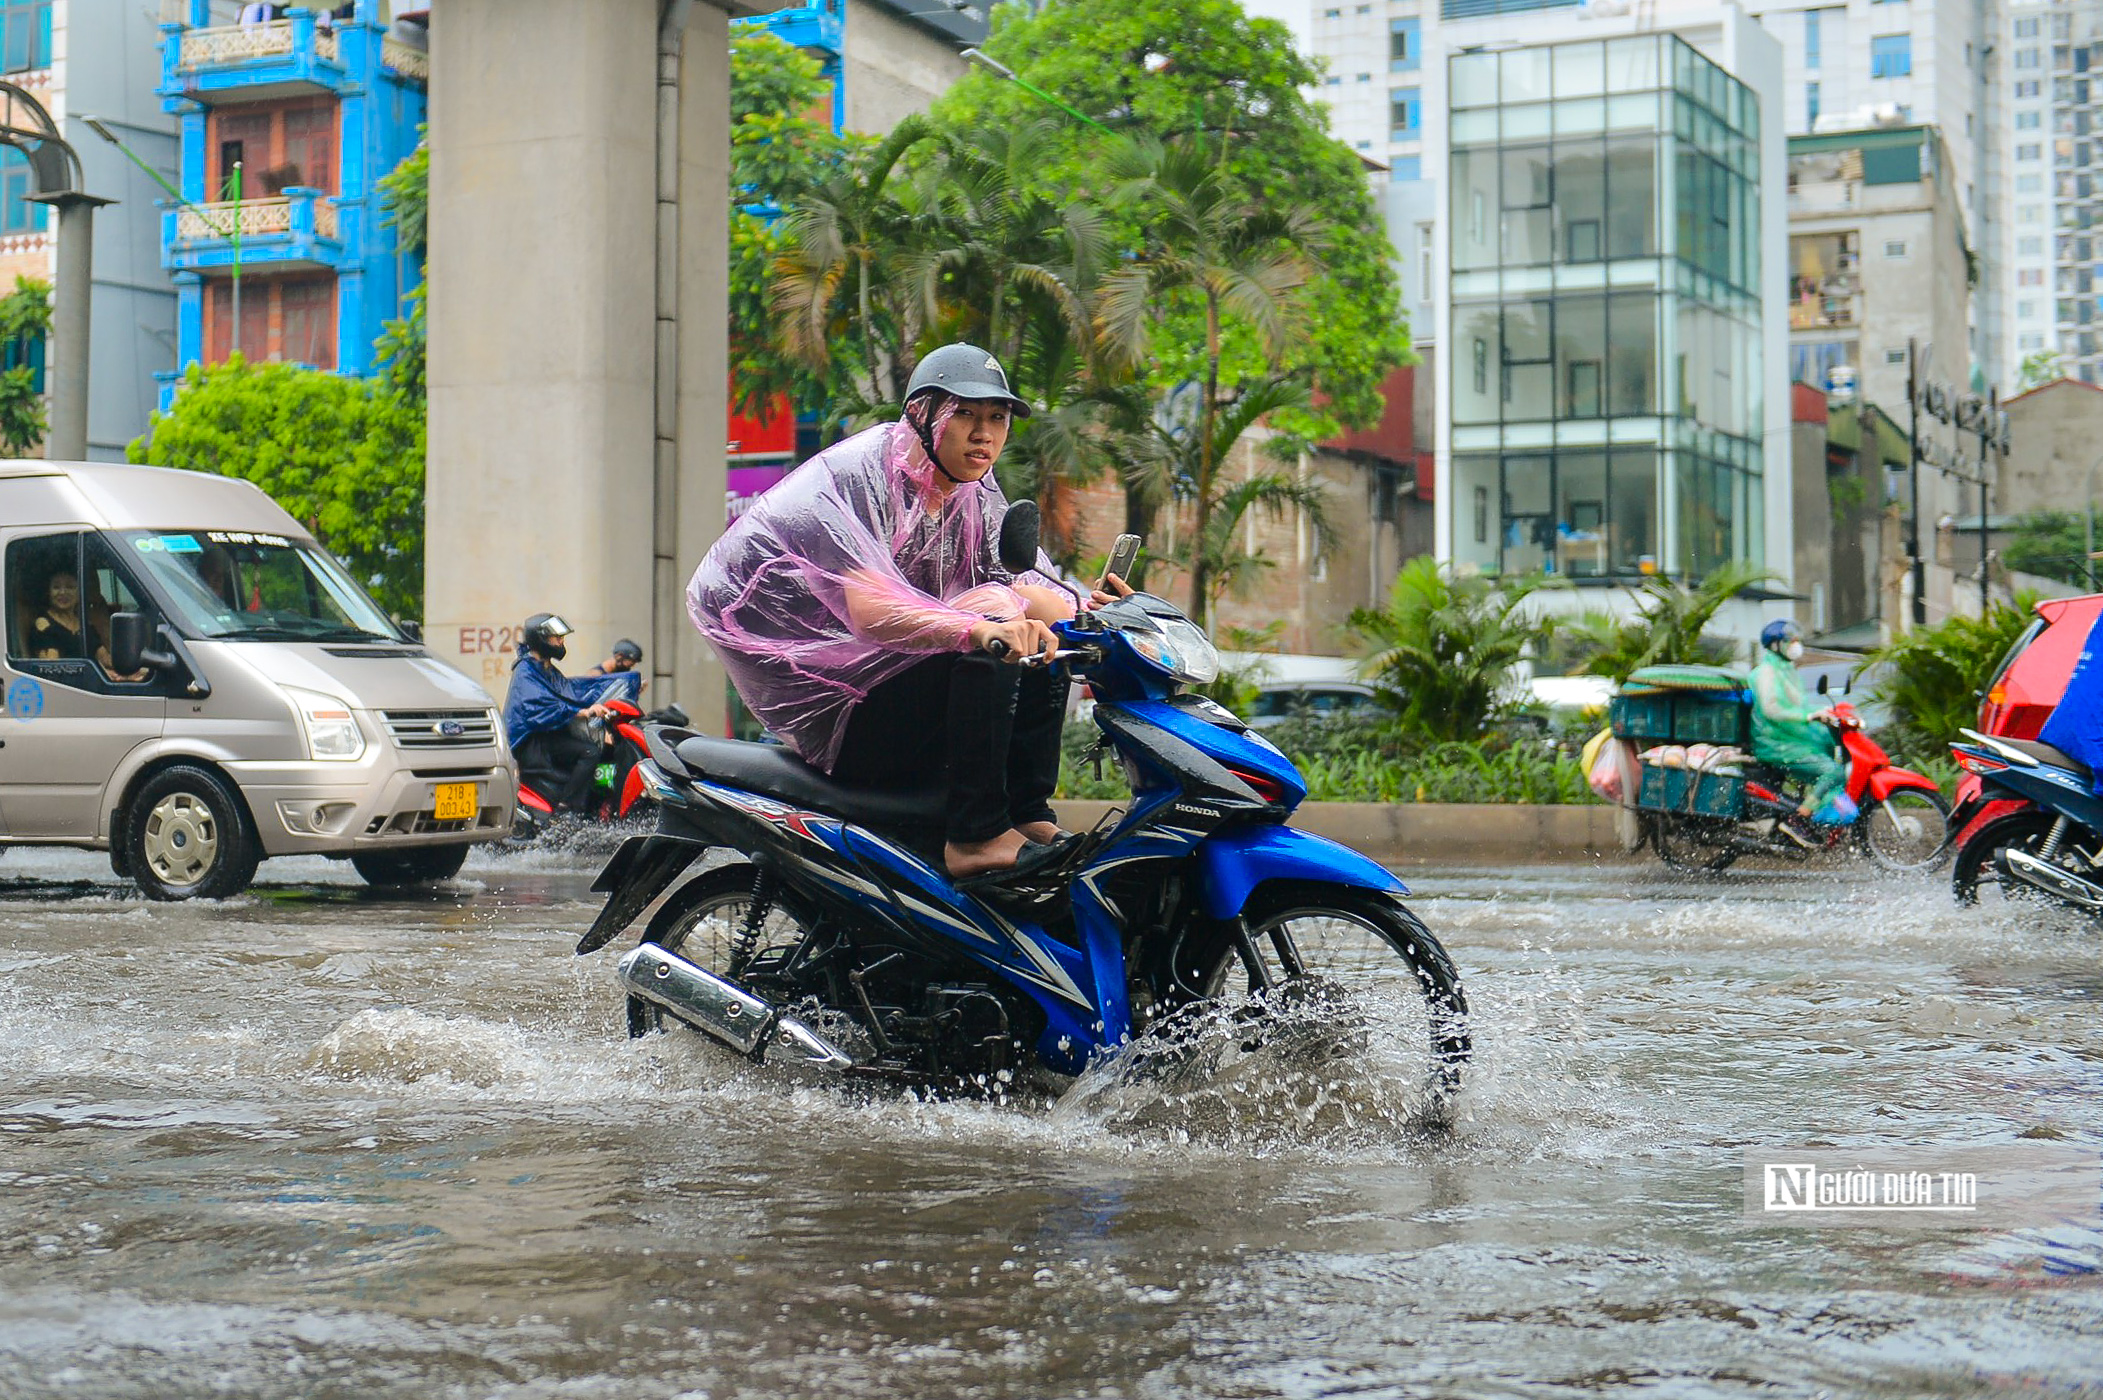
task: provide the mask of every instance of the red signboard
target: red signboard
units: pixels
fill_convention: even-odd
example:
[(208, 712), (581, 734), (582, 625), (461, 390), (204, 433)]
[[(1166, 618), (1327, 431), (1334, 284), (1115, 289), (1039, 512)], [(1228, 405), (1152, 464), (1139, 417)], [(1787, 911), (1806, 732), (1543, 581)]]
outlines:
[(736, 406), (736, 388), (732, 385), (732, 405), (728, 414), (726, 451), (729, 458), (790, 457), (794, 455), (796, 423), (792, 407), (786, 395), (778, 394), (771, 397), (758, 415), (750, 416), (739, 412)]

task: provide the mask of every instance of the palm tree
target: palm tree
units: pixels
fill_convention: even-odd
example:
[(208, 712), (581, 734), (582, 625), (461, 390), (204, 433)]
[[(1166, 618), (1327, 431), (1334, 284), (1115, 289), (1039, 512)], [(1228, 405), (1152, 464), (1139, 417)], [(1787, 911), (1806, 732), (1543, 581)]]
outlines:
[(1458, 571), (1421, 555), (1404, 566), (1395, 579), (1385, 607), (1355, 609), (1348, 624), (1371, 647), (1359, 666), (1385, 706), (1397, 712), (1406, 731), (1437, 741), (1467, 741), (1479, 738), (1486, 725), (1510, 704), (1513, 668), (1550, 635), (1551, 623), (1524, 605), (1531, 594), (1551, 582), (1540, 574), (1503, 579)]
[[(1221, 381), (1222, 347), (1231, 320), (1250, 329), (1273, 364), (1283, 357), (1302, 292), (1316, 271), (1306, 252), (1318, 242), (1317, 226), (1304, 210), (1268, 208), (1245, 197), (1217, 161), (1194, 143), (1137, 139), (1115, 148), (1109, 164), (1121, 182), (1113, 199), (1118, 206), (1138, 208), (1144, 223), (1144, 246), (1137, 258), (1106, 276), (1097, 303), (1097, 329), (1110, 356), (1131, 367), (1145, 364), (1152, 325), (1181, 298), (1193, 299), (1203, 319), (1204, 361), (1184, 493), (1193, 505), (1195, 537), (1211, 538), (1211, 518), (1219, 503), (1218, 469), (1232, 440), (1220, 432), (1225, 396)], [(1202, 625), (1212, 593), (1212, 561), (1198, 548), (1191, 559), (1192, 617)]]
[(1589, 613), (1565, 627), (1576, 648), (1597, 650), (1585, 663), (1584, 673), (1611, 677), (1618, 685), (1643, 666), (1668, 664), (1719, 664), (1730, 659), (1732, 643), (1704, 635), (1704, 629), (1724, 604), (1747, 589), (1775, 579), (1775, 575), (1754, 565), (1735, 561), (1718, 567), (1693, 587), (1662, 576), (1649, 577), (1631, 591), (1637, 608), (1633, 617), (1619, 618), (1603, 613)]
[(916, 360), (922, 334), (932, 319), (904, 273), (916, 242), (920, 210), (910, 188), (902, 193), (891, 181), (900, 160), (911, 147), (935, 134), (925, 118), (915, 115), (906, 118), (858, 164), (836, 168), (799, 196), (783, 221), (783, 248), (777, 260), (773, 299), (785, 347), (814, 367), (828, 365), (835, 341), (851, 335), (862, 356), (864, 408), (894, 403)]

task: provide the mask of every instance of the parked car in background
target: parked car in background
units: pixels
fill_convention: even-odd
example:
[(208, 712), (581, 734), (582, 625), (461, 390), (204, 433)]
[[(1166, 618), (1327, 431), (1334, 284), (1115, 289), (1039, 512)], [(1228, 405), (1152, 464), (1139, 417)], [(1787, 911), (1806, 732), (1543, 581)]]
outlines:
[(1253, 702), (1242, 716), (1251, 728), (1261, 729), (1295, 718), (1334, 718), (1368, 713), (1378, 705), (1373, 688), (1358, 682), (1334, 681), (1301, 681), (1261, 684)]

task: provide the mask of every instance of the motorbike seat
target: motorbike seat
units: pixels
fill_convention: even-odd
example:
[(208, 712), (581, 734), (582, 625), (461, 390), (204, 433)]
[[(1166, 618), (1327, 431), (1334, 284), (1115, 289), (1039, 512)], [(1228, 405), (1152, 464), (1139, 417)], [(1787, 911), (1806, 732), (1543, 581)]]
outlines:
[(840, 817), (852, 823), (875, 828), (941, 827), (950, 808), (946, 786), (903, 791), (880, 791), (841, 784), (781, 746), (697, 736), (682, 738), (673, 749), (680, 763), (693, 772), (720, 783), (776, 799), (809, 811)]
[(2007, 738), (1995, 736), (1995, 742), (2028, 754), (2042, 762), (2066, 769), (2085, 779), (2090, 779), (2094, 776), (2088, 765), (2052, 746), (2038, 741)]

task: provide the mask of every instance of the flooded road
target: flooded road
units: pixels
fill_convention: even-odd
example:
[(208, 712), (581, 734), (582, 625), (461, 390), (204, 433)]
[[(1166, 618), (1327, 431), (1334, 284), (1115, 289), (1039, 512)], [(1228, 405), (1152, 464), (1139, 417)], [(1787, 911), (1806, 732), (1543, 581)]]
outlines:
[(590, 912), (591, 857), (481, 856), (439, 893), (382, 899), (327, 862), (270, 862), (253, 894), (220, 907), (154, 907), (125, 896), (98, 856), (13, 851), (0, 867), (0, 1395), (400, 1397), (1114, 1396), (1892, 1395), (2103, 1393), (2103, 1216), (2014, 1233), (1779, 1226), (1743, 1217), (1740, 1156), (1748, 1145), (1813, 1141), (1846, 1154), (1895, 1144), (2103, 1143), (2103, 935), (2058, 914), (1960, 913), (1940, 880), (1889, 884), (1860, 873), (1679, 882), (1643, 865), (1411, 874), (1416, 906), (1456, 956), (1474, 1006), (1477, 1062), (1451, 1134), (1401, 1133), (1377, 1118), (1306, 1127), (1267, 1104), (1197, 1135), (1142, 1123), (1121, 1095), (1081, 1091), (1052, 1106), (875, 1099), (771, 1081), (686, 1035), (626, 1041), (611, 957), (570, 954)]

